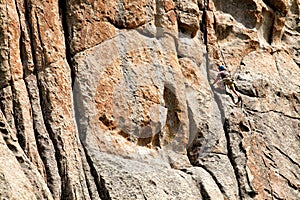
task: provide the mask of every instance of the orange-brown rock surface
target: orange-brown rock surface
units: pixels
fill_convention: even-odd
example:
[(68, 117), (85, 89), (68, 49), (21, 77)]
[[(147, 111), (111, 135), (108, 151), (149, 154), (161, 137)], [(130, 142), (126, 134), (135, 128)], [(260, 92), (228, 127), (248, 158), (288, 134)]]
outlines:
[[(49, 1), (23, 0), (8, 1), (2, 0), (0, 4), (0, 146), (2, 154), (0, 158), (0, 199), (61, 199), (65, 200), (86, 199), (155, 199), (224, 200), (272, 199), (300, 200), (300, 57), (300, 0), (233, 0), (229, 1), (207, 0), (119, 0), (115, 1), (93, 0), (53, 0)], [(227, 93), (221, 84), (212, 85), (221, 64), (226, 66), (230, 71), (242, 100), (238, 105), (233, 103), (238, 99), (231, 92)]]

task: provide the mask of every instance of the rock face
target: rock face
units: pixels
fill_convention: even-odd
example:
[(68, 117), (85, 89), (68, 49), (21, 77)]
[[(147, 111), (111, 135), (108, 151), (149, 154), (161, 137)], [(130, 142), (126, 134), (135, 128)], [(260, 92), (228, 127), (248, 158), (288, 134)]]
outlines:
[[(2, 154), (0, 165), (0, 199), (102, 199), (212, 199), (216, 200), (279, 199), (295, 200), (300, 199), (300, 92), (300, 34), (299, 21), (300, 4), (298, 0), (233, 0), (229, 1), (205, 0), (184, 0), (128, 1), (80, 0), (61, 1), (14, 0), (0, 2), (0, 146)], [(219, 84), (213, 85), (219, 64), (226, 65), (235, 81), (238, 93), (242, 96), (242, 102), (236, 105), (237, 97)]]

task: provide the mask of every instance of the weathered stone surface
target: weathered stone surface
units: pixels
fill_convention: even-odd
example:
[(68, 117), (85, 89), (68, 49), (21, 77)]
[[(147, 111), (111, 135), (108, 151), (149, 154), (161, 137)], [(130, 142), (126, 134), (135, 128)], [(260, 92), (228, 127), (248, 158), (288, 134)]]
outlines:
[(114, 23), (117, 10), (117, 3), (114, 1), (93, 1), (93, 4), (89, 1), (84, 1), (73, 0), (62, 3), (62, 8), (65, 12), (62, 16), (66, 28), (65, 33), (69, 38), (65, 38), (68, 42), (70, 50), (70, 56), (75, 54), (79, 52), (92, 47), (112, 37), (114, 37), (115, 33), (115, 26), (110, 23)]
[(0, 132), (1, 130), (0, 142), (2, 157), (1, 155), (0, 180), (1, 184), (0, 188), (0, 192), (1, 198), (8, 199), (17, 199), (21, 197), (24, 199), (53, 199), (51, 194), (44, 180), (43, 174), (39, 171), (38, 172), (37, 164), (28, 159), (29, 156), (25, 154), (23, 150), (20, 146), (17, 139), (14, 135), (2, 112), (0, 112)]
[(101, 183), (101, 199), (175, 199), (188, 199), (195, 200), (202, 199), (200, 192), (191, 176), (183, 172), (169, 168), (156, 165), (142, 163), (129, 159), (120, 158), (119, 156), (96, 152), (91, 152), (97, 173), (97, 175)]
[(200, 22), (200, 15), (199, 8), (197, 4), (197, 1), (193, 0), (180, 0), (176, 2), (176, 8), (178, 23), (179, 28), (184, 32), (186, 32), (187, 31), (192, 33), (192, 36), (195, 36), (197, 31), (199, 30)]
[[(16, 0), (0, 2), (0, 147), (2, 154), (0, 165), (0, 197), (6, 199), (94, 199), (283, 199), (299, 200), (300, 196), (299, 158), (300, 136), (300, 112), (299, 0), (234, 0), (230, 1), (204, 0), (145, 0), (139, 1), (120, 0), (116, 1), (92, 0), (51, 1)], [(217, 67), (221, 64), (226, 65), (235, 80), (238, 92), (244, 100), (238, 106), (233, 103), (237, 98), (226, 94), (221, 84), (211, 85), (216, 76)]]
[(203, 199), (224, 199), (223, 195), (218, 186), (213, 179), (209, 173), (205, 170), (201, 168), (197, 167), (195, 167), (187, 169), (186, 173), (191, 174), (193, 179), (199, 184), (198, 186), (201, 190), (201, 192)]
[[(298, 162), (294, 160), (296, 153), (280, 146), (288, 146), (292, 149), (299, 149), (299, 125), (299, 96), (299, 67), (295, 62), (298, 56), (292, 53), (297, 43), (291, 45), (288, 40), (295, 38), (296, 32), (285, 31), (286, 26), (292, 22), (291, 17), (297, 7), (294, 1), (278, 1), (275, 7), (275, 2), (267, 1), (267, 6), (258, 1), (252, 1), (252, 4), (257, 6), (259, 12), (257, 16), (261, 15), (260, 20), (251, 19), (240, 13), (233, 13), (232, 5), (224, 5), (219, 2), (215, 2), (216, 8), (231, 14), (227, 16), (218, 12), (214, 13), (216, 25), (216, 30), (209, 29), (211, 35), (216, 34), (221, 41), (217, 43), (213, 39), (209, 44), (212, 58), (219, 59), (215, 62), (226, 64), (235, 78), (238, 90), (243, 96), (243, 108), (230, 107), (224, 95), (218, 95), (222, 99), (222, 107), (226, 119), (224, 128), (228, 145), (228, 154), (238, 180), (240, 199), (266, 199), (270, 198), (295, 199), (299, 198), (299, 185), (291, 180), (299, 180), (297, 171)], [(289, 162), (284, 162), (284, 171), (277, 161), (288, 158)], [(247, 30), (252, 22), (257, 29)], [(290, 176), (290, 170), (296, 173)], [(283, 187), (285, 180), (288, 186)], [(275, 141), (281, 139), (281, 144)], [(293, 143), (297, 146), (289, 146)], [(290, 17), (285, 17), (286, 13)], [(291, 7), (286, 8), (287, 4)]]
[[(123, 37), (119, 36), (90, 50), (91, 54), (86, 52), (75, 57), (77, 64), (77, 76), (75, 84), (76, 89), (74, 93), (76, 100), (82, 107), (77, 108), (79, 113), (83, 115), (78, 118), (81, 138), (91, 137), (97, 137), (93, 140), (101, 140), (103, 144), (100, 143), (100, 149), (110, 152), (120, 153), (130, 157), (134, 156), (134, 149), (131, 148), (136, 145), (141, 146), (157, 147), (173, 150), (179, 153), (186, 154), (185, 146), (187, 143), (188, 134), (186, 101), (180, 98), (186, 98), (181, 92), (184, 92), (184, 86), (178, 64), (172, 60), (175, 47), (173, 38), (168, 36), (161, 39), (163, 43), (168, 44), (164, 40), (168, 41), (170, 44), (163, 47), (158, 44), (156, 46), (154, 39), (147, 38), (132, 30), (128, 35), (133, 35), (132, 40), (125, 32)], [(118, 147), (113, 140), (115, 134), (123, 137), (120, 138), (123, 144)], [(98, 74), (92, 79), (88, 80), (89, 74)], [(155, 67), (147, 64), (152, 61), (156, 62)], [(144, 47), (139, 49), (135, 48), (139, 45)], [(130, 148), (126, 148), (126, 142)], [(128, 119), (123, 116), (130, 116)], [(85, 57), (86, 54), (91, 56)], [(109, 137), (106, 141), (105, 137)]]

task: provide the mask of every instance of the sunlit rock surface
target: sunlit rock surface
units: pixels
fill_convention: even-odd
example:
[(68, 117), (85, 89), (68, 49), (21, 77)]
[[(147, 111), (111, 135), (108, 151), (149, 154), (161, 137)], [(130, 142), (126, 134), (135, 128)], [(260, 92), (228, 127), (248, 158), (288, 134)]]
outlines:
[[(212, 199), (216, 200), (255, 199), (281, 199), (300, 200), (300, 76), (300, 45), (299, 10), (300, 4), (298, 0), (234, 0), (230, 1), (204, 0), (108, 1), (100, 0), (40, 1), (32, 0), (0, 1), (0, 132), (0, 146), (2, 154), (0, 165), (0, 197), (4, 199), (103, 199)], [(228, 90), (229, 96), (221, 84), (212, 85), (221, 64), (227, 67), (235, 81), (237, 90), (243, 101), (236, 106), (237, 97)]]

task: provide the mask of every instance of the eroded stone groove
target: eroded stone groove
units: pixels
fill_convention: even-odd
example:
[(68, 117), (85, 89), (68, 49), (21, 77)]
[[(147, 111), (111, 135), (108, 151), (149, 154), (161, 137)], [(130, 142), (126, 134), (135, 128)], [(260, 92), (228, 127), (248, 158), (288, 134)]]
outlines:
[(212, 170), (207, 169), (207, 167), (203, 166), (199, 166), (201, 167), (207, 171), (211, 176), (214, 181), (217, 185), (220, 190), (224, 196), (226, 198), (230, 199), (230, 197), (225, 193), (227, 193), (225, 189), (218, 179), (215, 175), (214, 172), (210, 171)]
[[(205, 7), (203, 11), (204, 11), (203, 15), (202, 16), (200, 27), (202, 29), (199, 29), (203, 32), (204, 40), (205, 41), (203, 41), (206, 46), (208, 45), (208, 39), (207, 26), (206, 22), (207, 24), (207, 16), (208, 2), (210, 1), (206, 0), (208, 1), (205, 1)], [(207, 66), (208, 68), (208, 65)]]
[(175, 134), (179, 132), (180, 126), (180, 121), (178, 117), (178, 100), (176, 97), (176, 96), (172, 90), (172, 88), (169, 88), (167, 84), (164, 88), (163, 97), (165, 102), (165, 106), (167, 109), (166, 129), (166, 133), (165, 133), (168, 138), (164, 138), (166, 139), (165, 143), (172, 140), (175, 136)]
[(70, 33), (71, 31), (69, 30), (68, 19), (67, 17), (69, 12), (68, 10), (67, 1), (63, 0), (59, 0), (59, 5), (60, 17), (62, 24), (64, 37), (65, 45), (65, 51), (66, 59), (70, 68), (71, 72), (72, 83), (72, 87), (73, 89), (75, 79), (76, 77), (76, 73), (72, 63), (72, 58), (74, 55), (73, 56), (71, 52), (70, 41), (69, 43), (70, 37)]
[[(204, 129), (202, 135), (199, 135), (199, 137), (203, 137), (203, 140), (208, 142), (195, 143), (192, 145), (202, 145), (200, 146), (192, 146), (188, 149), (189, 153), (188, 153), (191, 163), (195, 166), (200, 166), (206, 170), (210, 175), (213, 179), (224, 196), (229, 199), (233, 198), (228, 190), (227, 186), (225, 186), (223, 181), (219, 181), (219, 175), (214, 172), (211, 168), (210, 163), (204, 164), (203, 163), (205, 159), (208, 154), (212, 157), (219, 157), (212, 152), (208, 152), (211, 151), (211, 146), (215, 145), (218, 141), (214, 144), (214, 136), (220, 133), (215, 133), (210, 130), (210, 125), (206, 124), (202, 129)], [(211, 77), (209, 72), (210, 72), (212, 65), (210, 51), (211, 43), (212, 39), (208, 34), (208, 30), (209, 22), (208, 18), (211, 12), (209, 9), (209, 1), (204, 1), (202, 5), (198, 8), (203, 11), (202, 19), (201, 24), (201, 30), (203, 33), (203, 38), (206, 50), (205, 55), (204, 53), (205, 59), (205, 63), (203, 67), (205, 67), (205, 75), (209, 84), (211, 81)], [(223, 104), (219, 94), (215, 93), (212, 98), (212, 99), (216, 104), (218, 111), (219, 116), (219, 120), (224, 121), (225, 117), (224, 109), (222, 108)], [(207, 194), (204, 191), (203, 196), (209, 196), (210, 199), (212, 197)], [(199, 151), (193, 149), (200, 149), (200, 151), (193, 155), (195, 152), (192, 151)], [(215, 90), (210, 84), (209, 88), (213, 91)], [(224, 155), (228, 156), (228, 154), (224, 151)], [(222, 131), (224, 127), (220, 126), (221, 130)], [(219, 153), (223, 155), (223, 151)], [(203, 184), (200, 188), (204, 188)], [(211, 140), (207, 140), (208, 137)], [(227, 145), (227, 149), (229, 148)], [(233, 179), (237, 180), (236, 178)], [(234, 177), (229, 177), (232, 178)]]
[[(90, 171), (94, 179), (99, 197), (103, 200), (111, 200), (108, 190), (106, 188), (105, 181), (101, 175), (99, 175), (94, 165), (94, 163), (91, 158), (88, 154), (87, 149), (84, 147), (83, 147), (86, 159), (89, 166)], [(94, 196), (93, 195), (91, 190), (90, 193), (90, 197)]]
[[(81, 162), (78, 156), (77, 141), (76, 137), (74, 137), (76, 132), (71, 115), (70, 94), (71, 96), (71, 84), (68, 86), (70, 76), (68, 67), (65, 61), (65, 53), (63, 35), (61, 31), (61, 23), (59, 23), (59, 18), (58, 5), (53, 2), (35, 2), (31, 1), (29, 7), (31, 30), (33, 41), (36, 72), (41, 101), (43, 117), (46, 128), (54, 145), (58, 169), (61, 180), (62, 198), (67, 199), (71, 199), (83, 197), (87, 195), (87, 190), (84, 179), (83, 172), (81, 167), (76, 168), (76, 170), (69, 170), (76, 165), (80, 166)], [(51, 6), (55, 14), (47, 13), (44, 8), (48, 6)], [(51, 88), (51, 83), (59, 81), (60, 83)], [(71, 153), (73, 156), (69, 156)]]
[(235, 173), (236, 179), (238, 183), (239, 191), (239, 196), (240, 200), (244, 199), (245, 197), (244, 195), (245, 191), (243, 191), (246, 189), (241, 186), (241, 179), (240, 175), (241, 173), (238, 168), (243, 166), (239, 166), (240, 163), (238, 164), (235, 159), (235, 154), (233, 153), (232, 146), (233, 144), (231, 140), (232, 140), (232, 136), (231, 138), (230, 134), (239, 134), (234, 132), (230, 131), (230, 125), (228, 119), (225, 119), (224, 126), (224, 131), (227, 141), (228, 157), (230, 161), (230, 162), (233, 167)]
[(21, 57), (24, 69), (24, 78), (29, 96), (32, 108), (33, 127), (34, 129), (38, 150), (45, 167), (47, 184), (51, 192), (54, 199), (59, 199), (61, 196), (61, 182), (59, 172), (57, 156), (55, 156), (56, 152), (53, 145), (52, 140), (49, 135), (49, 133), (45, 124), (43, 112), (41, 106), (43, 105), (40, 97), (41, 91), (39, 90), (37, 73), (36, 66), (37, 64), (35, 55), (36, 53), (33, 42), (34, 42), (33, 38), (31, 21), (30, 16), (30, 7), (27, 0), (23, 0), (25, 1), (20, 1), (17, 5), (19, 9), (23, 11), (21, 18), (20, 16), (21, 32), (21, 36), (20, 40), (21, 44), (21, 51), (22, 55)]

